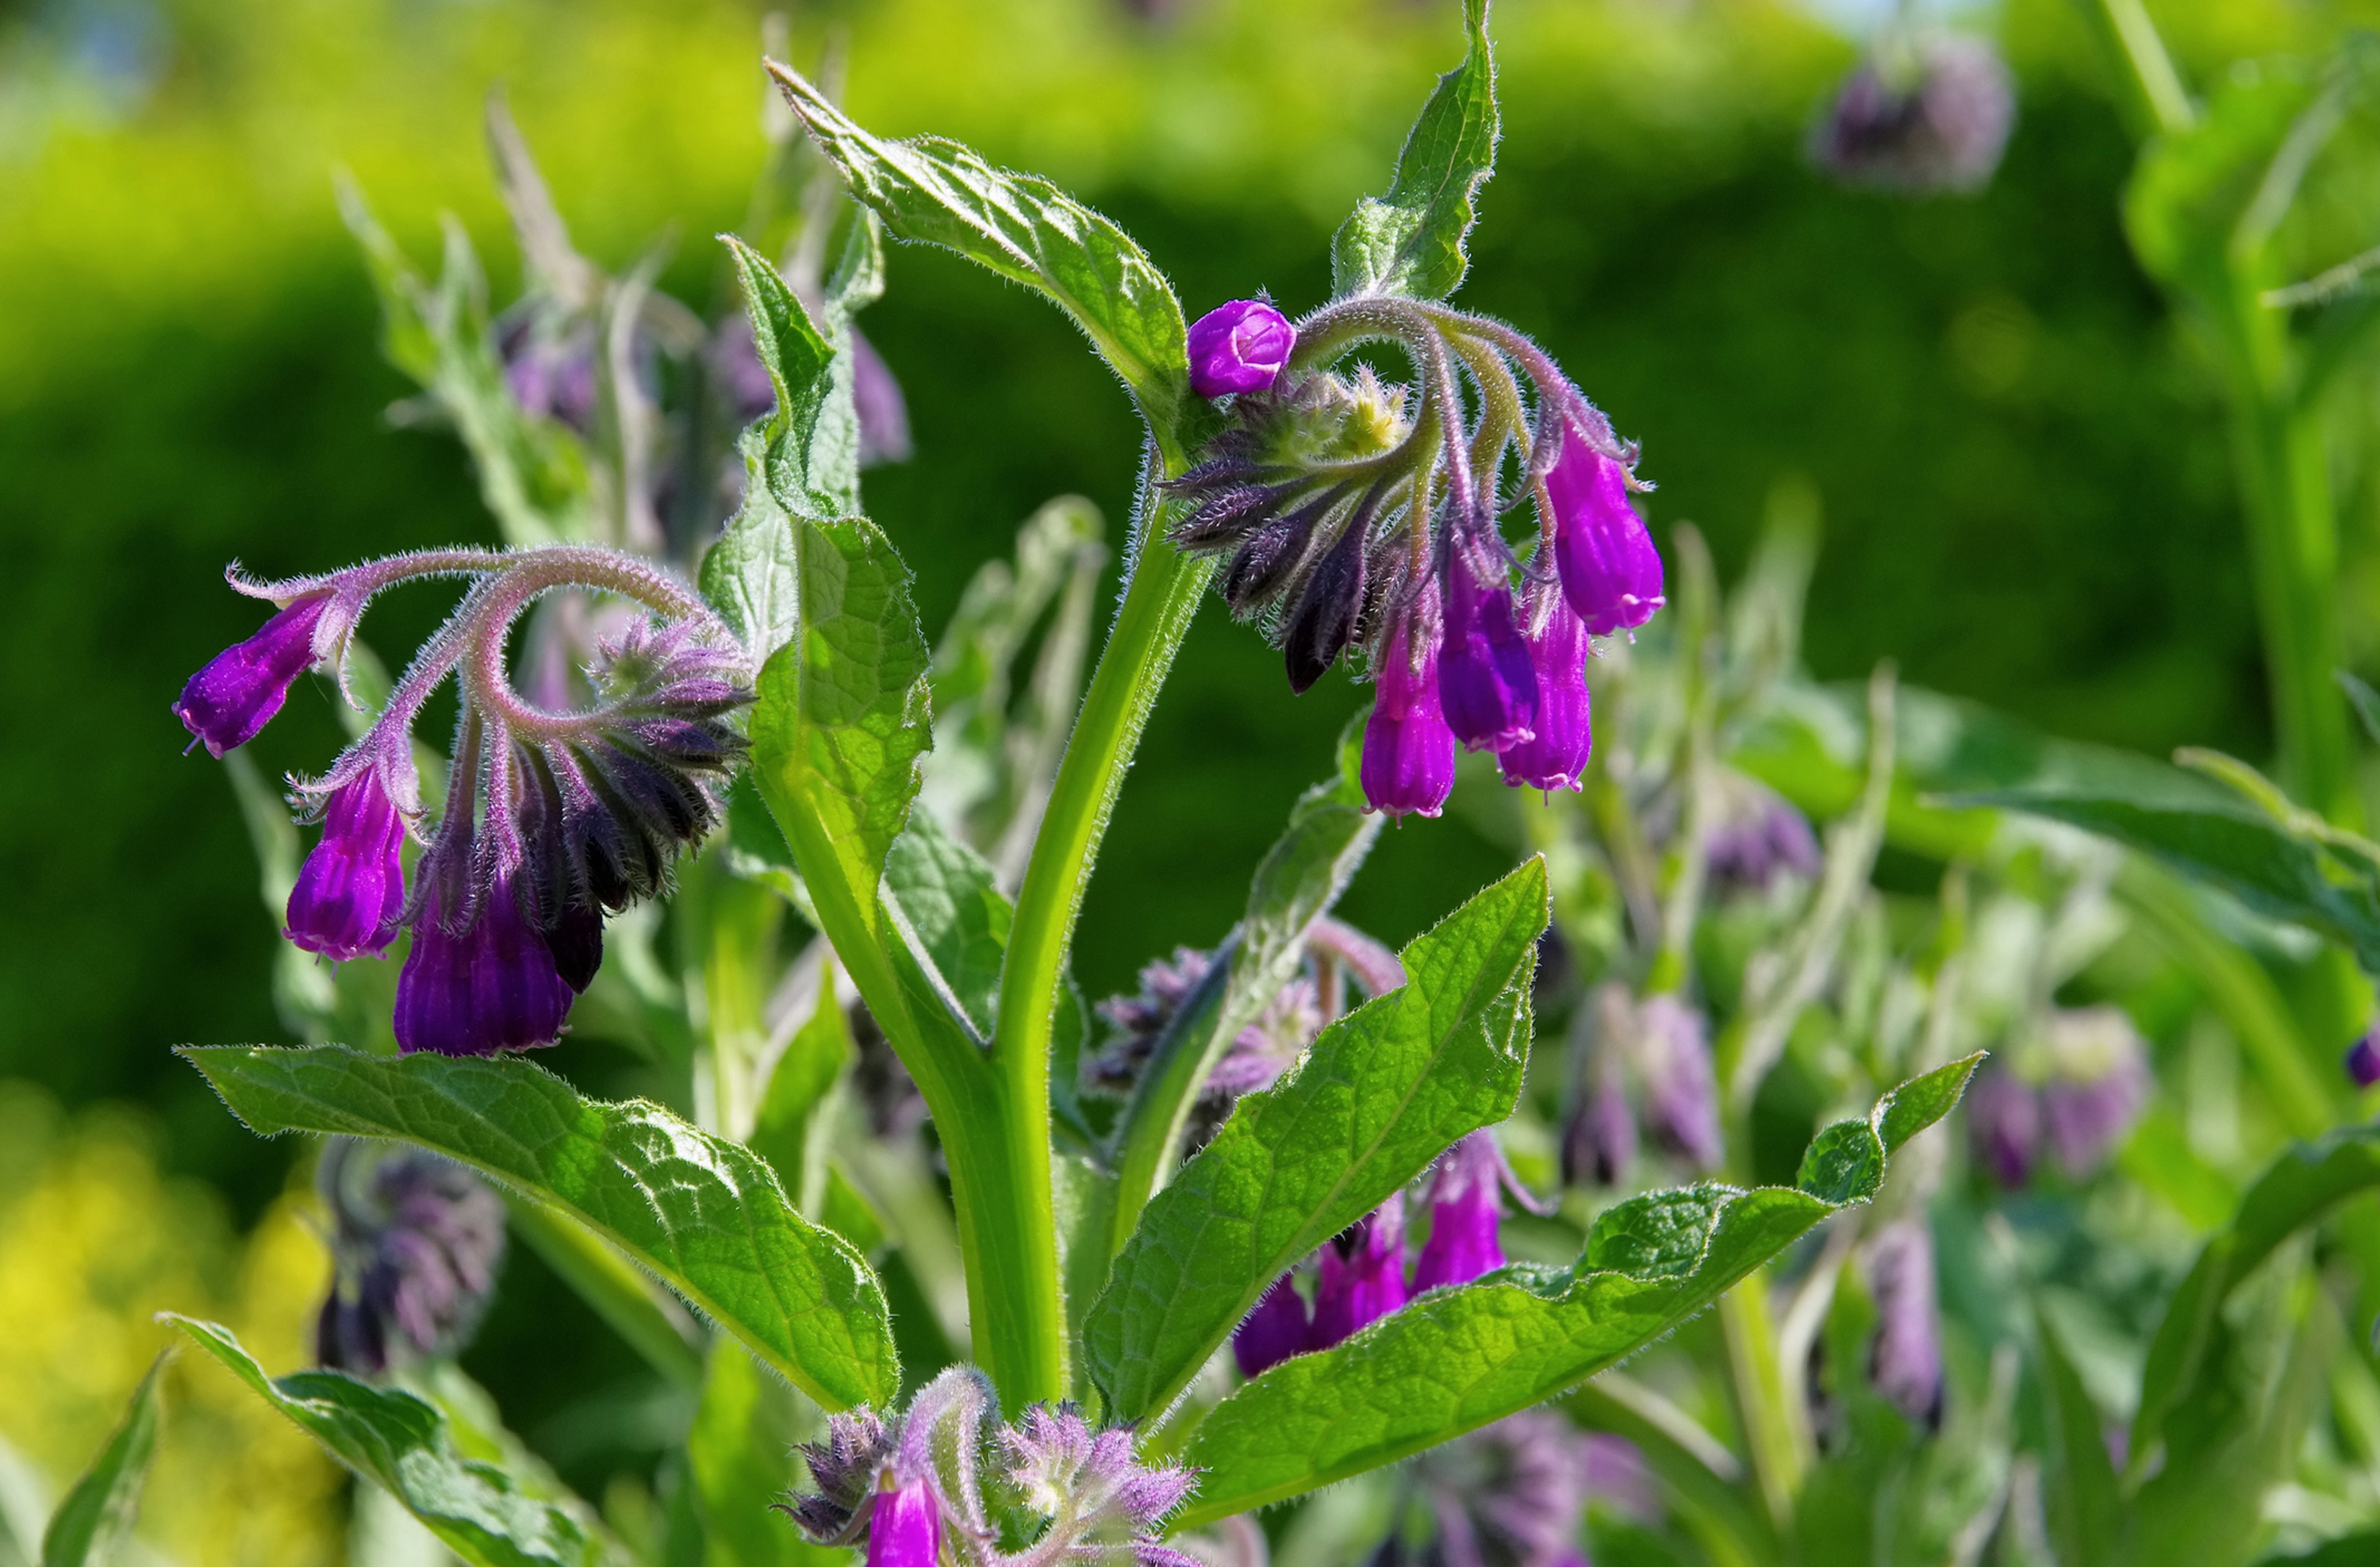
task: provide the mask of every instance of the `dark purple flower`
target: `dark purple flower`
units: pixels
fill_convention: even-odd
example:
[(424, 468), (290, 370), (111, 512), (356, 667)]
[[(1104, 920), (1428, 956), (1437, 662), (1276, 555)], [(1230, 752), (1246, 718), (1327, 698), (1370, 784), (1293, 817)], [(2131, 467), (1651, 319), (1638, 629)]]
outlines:
[(1554, 557), (1565, 598), (1592, 635), (1606, 636), (1641, 626), (1664, 604), (1662, 563), (1645, 526), (1629, 500), (1627, 472), (1620, 463), (1590, 447), (1574, 429), (1563, 429), (1559, 456), (1545, 480), (1546, 499), (1552, 514)]
[(1901, 59), (1872, 55), (1844, 82), (1826, 116), (1814, 128), (1810, 147), (1813, 161), (1843, 183), (1914, 194), (1973, 190), (1987, 182), (1999, 161), (2014, 120), (2014, 97), (2009, 69), (1986, 41), (1960, 35), (1937, 35), (1903, 47)]
[(1942, 1391), (1942, 1362), (1932, 1237), (1923, 1216), (1896, 1221), (1886, 1225), (1867, 1245), (1870, 1283), (1877, 1312), (1878, 1329), (1872, 1353), (1870, 1379), (1876, 1391), (1909, 1418), (1930, 1427), (1939, 1423)]
[(1979, 1075), (1965, 1099), (1971, 1141), (1976, 1153), (2002, 1186), (2013, 1189), (2025, 1185), (2041, 1148), (2043, 1112), (2036, 1090), (2007, 1067), (1995, 1063)]
[(1409, 629), (1402, 626), (1391, 638), (1378, 668), (1375, 704), (1366, 728), (1360, 769), (1361, 784), (1372, 810), (1438, 817), (1453, 785), (1456, 740), (1441, 711), (1438, 684), (1438, 661), (1424, 654), (1417, 670), (1414, 664)]
[(322, 837), (302, 864), (288, 901), (285, 936), (299, 947), (339, 962), (382, 952), (393, 939), (405, 904), (401, 851), (406, 834), (404, 820), (383, 787), (377, 769), (368, 768), (330, 793)]
[(392, 1362), (453, 1354), (467, 1340), (491, 1294), (504, 1245), (503, 1204), (468, 1169), (433, 1154), (389, 1148), (375, 1160), (359, 1139), (334, 1136), (327, 1141), (316, 1177), (330, 1214), (334, 1276), (317, 1322), (317, 1359), (324, 1366), (377, 1375)]
[(2380, 1025), (2357, 1040), (2346, 1052), (2344, 1060), (2345, 1070), (2359, 1088), (2368, 1088), (2380, 1082)]
[(1499, 750), (1532, 738), (1539, 693), (1529, 644), (1515, 623), (1512, 592), (1503, 583), (1482, 587), (1459, 562), (1451, 571), (1445, 613), (1445, 637), (1438, 660), (1439, 689), (1447, 726), (1466, 748)]
[(460, 928), (450, 928), (444, 914), (446, 904), (431, 870), (425, 869), (424, 880), (430, 886), (399, 979), (393, 1018), (401, 1052), (429, 1051), (450, 1056), (472, 1056), (551, 1044), (559, 1039), (575, 995), (543, 931), (525, 915), (509, 875), (499, 875), (487, 885)]
[(922, 1479), (876, 1493), (871, 1503), (866, 1561), (868, 1567), (936, 1567), (941, 1541), (941, 1512), (929, 1485)]
[(1482, 1130), (1462, 1138), (1439, 1160), (1431, 1193), (1431, 1230), (1417, 1263), (1411, 1286), (1415, 1293), (1444, 1285), (1464, 1283), (1505, 1265), (1505, 1257), (1500, 1245), (1501, 1195), (1509, 1172), (1492, 1133)]
[(1247, 1318), (1233, 1331), (1232, 1345), (1235, 1361), (1244, 1378), (1254, 1378), (1277, 1364), (1309, 1349), (1310, 1327), (1306, 1304), (1296, 1289), (1292, 1275), (1285, 1274), (1268, 1289)]
[(1724, 814), (1706, 841), (1706, 869), (1713, 884), (1765, 891), (1780, 872), (1810, 881), (1816, 878), (1824, 865), (1819, 846), (1807, 820), (1792, 806), (1760, 784), (1736, 780), (1742, 786), (1729, 790)]
[(1670, 993), (1645, 998), (1637, 1011), (1634, 1045), (1645, 1095), (1645, 1120), (1655, 1138), (1701, 1170), (1716, 1170), (1724, 1157), (1718, 1124), (1717, 1087), (1706, 1026), (1703, 1014)]
[(1585, 626), (1558, 592), (1545, 611), (1543, 630), (1528, 641), (1538, 692), (1531, 737), (1504, 747), (1500, 753), (1501, 771), (1507, 784), (1548, 790), (1580, 788), (1592, 747), (1590, 697), (1584, 674), (1588, 644)]
[(1296, 330), (1269, 301), (1258, 299), (1232, 301), (1207, 313), (1189, 328), (1187, 341), (1193, 391), (1206, 397), (1260, 391), (1271, 385), (1289, 358), (1296, 342)]
[(217, 758), (252, 739), (282, 708), (292, 683), (314, 662), (318, 625), (333, 601), (328, 593), (298, 599), (274, 614), (253, 636), (224, 650), (189, 679), (172, 710), (194, 737)]
[(2068, 1179), (2081, 1181), (2094, 1172), (2131, 1127), (2148, 1100), (2152, 1081), (2146, 1055), (2131, 1018), (2118, 1007), (2054, 1011), (2045, 1028), (2052, 1070), (2039, 1089), (2042, 1120), (2052, 1156)]
[(1400, 1194), (1321, 1247), (1309, 1344), (1314, 1349), (1329, 1348), (1403, 1306), (1407, 1296), (1404, 1269), (1402, 1198)]

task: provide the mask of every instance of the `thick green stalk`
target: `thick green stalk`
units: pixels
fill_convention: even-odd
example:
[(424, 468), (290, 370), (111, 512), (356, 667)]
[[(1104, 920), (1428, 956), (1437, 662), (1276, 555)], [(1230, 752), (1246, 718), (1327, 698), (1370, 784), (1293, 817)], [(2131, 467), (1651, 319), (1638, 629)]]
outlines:
[(1019, 893), (1003, 968), (993, 1063), (1005, 1155), (1014, 1160), (1014, 1206), (1007, 1215), (1030, 1250), (1029, 1299), (1002, 1298), (1002, 1310), (1030, 1317), (1036, 1343), (1029, 1384), (1018, 1388), (996, 1372), (1004, 1404), (1013, 1409), (1036, 1400), (1060, 1401), (1071, 1393), (1050, 1169), (1050, 1063), (1056, 1013), (1066, 975), (1071, 939), (1104, 830), (1151, 709), (1211, 574), (1211, 563), (1183, 556), (1163, 539), (1162, 507), (1152, 494), (1145, 504), (1145, 533), (1133, 576), (1057, 771)]

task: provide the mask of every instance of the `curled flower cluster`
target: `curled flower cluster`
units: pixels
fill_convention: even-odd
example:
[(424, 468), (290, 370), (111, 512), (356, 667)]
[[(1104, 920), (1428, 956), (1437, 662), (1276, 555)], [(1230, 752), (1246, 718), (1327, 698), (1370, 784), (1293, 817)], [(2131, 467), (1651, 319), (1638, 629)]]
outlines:
[[(1621, 1182), (1637, 1153), (1639, 1124), (1659, 1148), (1699, 1172), (1717, 1170), (1723, 1158), (1716, 1075), (1706, 1020), (1701, 1013), (1673, 994), (1657, 994), (1635, 1002), (1620, 983), (1606, 984), (1597, 996), (1598, 1043), (1576, 1107), (1565, 1130), (1562, 1151), (1565, 1179), (1575, 1184), (1610, 1185)], [(1628, 1085), (1633, 1077), (1640, 1091), (1632, 1108)]]
[(1936, 35), (1882, 46), (1849, 77), (1811, 135), (1811, 158), (1844, 184), (1918, 194), (1974, 190), (1987, 182), (1998, 164), (2015, 118), (2015, 100), (2009, 68), (1989, 43), (1976, 37)]
[[(888, 1420), (868, 1410), (831, 1416), (827, 1438), (801, 1448), (814, 1489), (794, 1497), (782, 1508), (813, 1543), (866, 1547), (868, 1567), (1053, 1567), (1060, 1562), (1136, 1563), (1143, 1567), (1199, 1567), (1193, 1559), (1159, 1541), (1156, 1531), (1196, 1485), (1191, 1469), (1138, 1463), (1129, 1429), (1093, 1430), (1074, 1405), (1036, 1405), (1014, 1425), (993, 1426), (991, 1389), (979, 1372), (965, 1367), (949, 1368), (917, 1392), (905, 1412)], [(1027, 1544), (1003, 1551), (1002, 1513)]]
[(2045, 1150), (2068, 1180), (2082, 1181), (2092, 1175), (2129, 1132), (2147, 1102), (2153, 1081), (2145, 1050), (2130, 1018), (2118, 1007), (2053, 1010), (2030, 1048), (2018, 1051), (2016, 1066), (1997, 1063), (1978, 1076), (1967, 1098), (1970, 1139), (1976, 1156), (2003, 1185), (2013, 1188), (2026, 1184)]
[(467, 1341), (491, 1294), (505, 1237), (504, 1209), (496, 1196), (466, 1167), (426, 1151), (375, 1147), (348, 1136), (328, 1138), (317, 1172), (317, 1184), (328, 1212), (334, 1274), (316, 1324), (316, 1358), (322, 1366), (376, 1375), (392, 1363), (454, 1354)]
[(1374, 1567), (1586, 1567), (1579, 1538), (1590, 1500), (1643, 1521), (1658, 1518), (1651, 1475), (1635, 1445), (1617, 1437), (1582, 1432), (1552, 1412), (1530, 1410), (1459, 1438), (1418, 1455), (1411, 1468), (1410, 1507), (1425, 1514), (1421, 1531), (1398, 1530), (1371, 1559)]
[(1513, 1175), (1491, 1132), (1469, 1134), (1440, 1156), (1429, 1177), (1430, 1231), (1407, 1280), (1404, 1195), (1397, 1194), (1316, 1252), (1311, 1306), (1296, 1286), (1296, 1269), (1274, 1282), (1233, 1335), (1234, 1358), (1244, 1376), (1253, 1377), (1294, 1355), (1330, 1348), (1392, 1312), (1422, 1291), (1471, 1282), (1505, 1265), (1500, 1230), (1507, 1194), (1525, 1207), (1537, 1206)]
[[(398, 983), (394, 1022), (399, 1047), (463, 1056), (552, 1043), (601, 964), (603, 917), (663, 890), (678, 852), (700, 841), (720, 820), (726, 782), (746, 744), (732, 720), (753, 697), (747, 655), (698, 596), (639, 557), (594, 547), (558, 546), (505, 553), (460, 550), (390, 558), (322, 577), (233, 586), (283, 606), (260, 632), (215, 658), (188, 682), (174, 711), (215, 756), (250, 740), (280, 707), (296, 677), (319, 662), (339, 669), (366, 604), (385, 587), (412, 577), (465, 577), (472, 585), (452, 617), (421, 650), (369, 730), (320, 779), (293, 781), (294, 799), (324, 831), (301, 868), (288, 904), (286, 934), (298, 946), (338, 961), (382, 954), (406, 927), (413, 938)], [(504, 653), (510, 626), (539, 596), (570, 587), (612, 591), (650, 612), (600, 646), (587, 675), (596, 698), (586, 711), (557, 711), (527, 702), (511, 686)], [(413, 727), (429, 695), (452, 674), (460, 686), (460, 714), (443, 801), (407, 893), (404, 847), (423, 813), (413, 759)]]
[[(1362, 761), (1362, 782), (1374, 809), (1438, 815), (1451, 787), (1457, 745), (1497, 753), (1507, 784), (1546, 789), (1578, 787), (1592, 747), (1585, 664), (1590, 638), (1640, 627), (1664, 601), (1662, 563), (1630, 498), (1635, 453), (1533, 342), (1503, 324), (1427, 302), (1366, 295), (1331, 302), (1293, 325), (1264, 300), (1237, 300), (1206, 315), (1190, 329), (1193, 387), (1208, 396), (1232, 395), (1229, 424), (1172, 488), (1182, 509), (1171, 536), (1184, 551), (1224, 557), (1220, 587), (1235, 615), (1257, 620), (1283, 650), (1291, 686), (1303, 693), (1345, 652), (1360, 652), (1377, 686)], [(1344, 376), (1329, 368), (1362, 345), (1392, 343), (1414, 363), (1415, 385), (1386, 386), (1367, 366)], [(1503, 538), (1501, 515), (1535, 501), (1536, 544), (1524, 557)], [(1500, 476), (1516, 454), (1521, 480), (1507, 497)]]

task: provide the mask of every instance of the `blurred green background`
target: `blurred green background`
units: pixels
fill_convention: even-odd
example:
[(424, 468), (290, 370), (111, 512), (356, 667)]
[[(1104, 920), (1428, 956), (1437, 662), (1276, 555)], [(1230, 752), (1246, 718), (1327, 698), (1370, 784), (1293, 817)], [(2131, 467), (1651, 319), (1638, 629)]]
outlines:
[[(282, 1038), (267, 986), (274, 940), (229, 784), (166, 711), (187, 674), (255, 621), (219, 577), (233, 558), (278, 576), (397, 548), (495, 537), (456, 444), (382, 418), (407, 386), (378, 357), (370, 288), (332, 202), (333, 170), (352, 170), (403, 242), (427, 261), (442, 209), (461, 216), (509, 300), (517, 269), (480, 140), (480, 97), (501, 83), (583, 249), (613, 267), (667, 245), (666, 288), (712, 313), (727, 305), (714, 233), (738, 222), (761, 158), (759, 3), (732, 0), (97, 0), (0, 6), (0, 579), (12, 592), (0, 684), (0, 1078), (29, 1079), (68, 1106), (128, 1099), (149, 1107), (163, 1167), (221, 1189), (243, 1224), (280, 1190), (295, 1149), (249, 1138), (168, 1048)], [(1863, 17), (1760, 0), (1498, 0), (1506, 135), (1463, 298), (1543, 340), (1645, 452), (1657, 533), (1692, 520), (1730, 577), (1772, 510), (1817, 511), (1825, 527), (1806, 637), (1813, 674), (1851, 677), (1889, 655), (1910, 681), (1985, 700), (2066, 735), (2156, 751), (2196, 742), (2262, 759), (2270, 740), (2235, 491), (2207, 378), (2128, 252), (2116, 205), (2131, 157), (2089, 36), (2061, 0), (2019, 0), (1954, 19), (1998, 35), (2020, 79), (2019, 123), (1999, 175), (1980, 196), (1912, 200), (1840, 190), (1806, 165), (1806, 128), (1857, 54)], [(882, 132), (942, 131), (1075, 188), (1137, 234), (1195, 312), (1264, 286), (1294, 312), (1325, 294), (1330, 231), (1385, 175), (1413, 107), (1459, 50), (1452, 0), (813, 0), (792, 17), (796, 57), (846, 29), (853, 112)], [(929, 633), (1035, 504), (1067, 490), (1095, 498), (1120, 545), (1139, 449), (1124, 395), (1054, 311), (948, 255), (903, 249), (866, 327), (908, 393), (917, 456), (868, 475), (868, 504), (913, 564)], [(1172, 943), (1216, 941), (1239, 908), (1249, 869), (1360, 695), (1342, 680), (1293, 698), (1271, 653), (1211, 604), (1190, 639), (1126, 793), (1083, 923), (1082, 978), (1096, 996)], [(1451, 819), (1388, 833), (1344, 912), (1399, 941), (1482, 881), (1502, 856)], [(2307, 43), (2341, 25), (2338, 7), (2261, 0), (2192, 0), (2154, 7), (2187, 71)], [(338, 744), (329, 688), (310, 682), (254, 749), (266, 769), (318, 766)], [(374, 640), (395, 649), (442, 608), (431, 594), (392, 601)], [(2369, 508), (2344, 518), (2352, 576), (2374, 568)], [(2351, 656), (2368, 665), (2374, 622), (2350, 608)]]

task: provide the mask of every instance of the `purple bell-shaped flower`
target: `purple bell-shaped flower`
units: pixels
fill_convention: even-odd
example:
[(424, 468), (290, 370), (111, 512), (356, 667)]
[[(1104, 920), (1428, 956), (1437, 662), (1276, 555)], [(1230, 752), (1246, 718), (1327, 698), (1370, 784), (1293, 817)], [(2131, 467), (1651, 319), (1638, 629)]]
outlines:
[(1228, 395), (1260, 391), (1271, 386), (1294, 349), (1297, 335), (1293, 325), (1267, 300), (1234, 300), (1205, 314), (1188, 329), (1187, 340), (1192, 388), (1198, 395), (1212, 398)]
[(218, 654), (188, 680), (172, 710), (193, 736), (217, 758), (252, 739), (282, 708), (290, 686), (314, 662), (318, 625), (334, 601), (328, 593), (298, 599), (274, 614), (254, 635)]
[(1509, 1172), (1492, 1133), (1482, 1130), (1462, 1138), (1439, 1159), (1431, 1193), (1431, 1232), (1418, 1260), (1412, 1284), (1415, 1293), (1445, 1285), (1464, 1283), (1503, 1266), (1506, 1259), (1500, 1245), (1501, 1195)]
[(367, 769), (332, 792), (325, 809), (323, 833), (301, 867), (288, 900), (285, 937), (301, 948), (340, 962), (383, 952), (393, 939), (406, 901), (401, 854), (406, 833), (405, 824), (375, 769)]
[(940, 1509), (929, 1483), (920, 1478), (875, 1494), (870, 1509), (866, 1561), (868, 1567), (936, 1567), (942, 1539)]
[(1450, 571), (1445, 616), (1445, 639), (1439, 657), (1439, 687), (1446, 723), (1455, 737), (1470, 749), (1500, 750), (1527, 741), (1534, 736), (1538, 690), (1530, 647), (1515, 623), (1512, 592), (1503, 583), (1481, 587), (1459, 563)]
[(1254, 1378), (1277, 1364), (1306, 1351), (1311, 1332), (1306, 1304), (1298, 1292), (1292, 1276), (1286, 1273), (1268, 1289), (1252, 1312), (1234, 1332), (1232, 1342), (1234, 1359), (1244, 1377)]
[(1322, 1247), (1310, 1335), (1310, 1348), (1324, 1349), (1339, 1343), (1373, 1321), (1400, 1308), (1407, 1298), (1404, 1269), (1402, 1198), (1400, 1193)]
[(1407, 624), (1393, 633), (1378, 670), (1376, 701), (1366, 728), (1360, 769), (1361, 783), (1371, 808), (1390, 814), (1438, 817), (1453, 785), (1456, 746), (1440, 707), (1437, 661), (1425, 656), (1416, 670), (1412, 658), (1412, 627)]
[(1544, 482), (1554, 522), (1554, 557), (1566, 599), (1592, 635), (1606, 636), (1641, 626), (1664, 604), (1662, 563), (1645, 524), (1629, 501), (1626, 469), (1589, 446), (1573, 429), (1563, 429), (1559, 456)]
[(1502, 748), (1500, 758), (1506, 784), (1548, 791), (1580, 788), (1591, 751), (1590, 698), (1585, 675), (1587, 641), (1585, 625), (1558, 592), (1546, 611), (1543, 629), (1528, 642), (1536, 674), (1537, 696), (1532, 736)]
[(1939, 1422), (1943, 1377), (1933, 1244), (1930, 1231), (1922, 1216), (1889, 1222), (1868, 1245), (1868, 1267), (1879, 1322), (1869, 1376), (1876, 1390), (1910, 1419), (1931, 1426)]
[(431, 885), (420, 917), (415, 922), (413, 944), (399, 977), (394, 1013), (395, 1030), (401, 1052), (429, 1051), (450, 1056), (475, 1056), (553, 1043), (561, 1034), (576, 992), (564, 977), (544, 932), (523, 913), (509, 875), (498, 875), (486, 886), (470, 916), (456, 929), (443, 917), (442, 890), (432, 873), (424, 873)]

